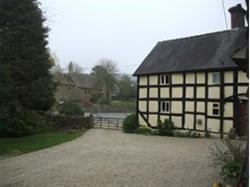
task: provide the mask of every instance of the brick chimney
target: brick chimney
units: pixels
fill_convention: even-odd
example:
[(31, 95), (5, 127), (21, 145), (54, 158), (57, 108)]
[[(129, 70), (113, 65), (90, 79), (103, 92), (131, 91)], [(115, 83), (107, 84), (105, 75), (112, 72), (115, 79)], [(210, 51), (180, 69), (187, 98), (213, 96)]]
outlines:
[(236, 6), (230, 8), (229, 11), (231, 14), (231, 26), (232, 30), (233, 28), (244, 27), (245, 25), (245, 19), (246, 11), (242, 8), (241, 4), (237, 4)]

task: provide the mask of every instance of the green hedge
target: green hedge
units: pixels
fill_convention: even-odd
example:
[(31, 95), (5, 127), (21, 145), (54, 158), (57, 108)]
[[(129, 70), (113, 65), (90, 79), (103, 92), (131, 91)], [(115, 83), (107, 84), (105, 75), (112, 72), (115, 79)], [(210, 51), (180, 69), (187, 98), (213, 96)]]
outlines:
[(18, 114), (14, 117), (7, 117), (0, 119), (0, 137), (18, 137), (30, 135), (35, 133), (38, 132), (49, 130), (51, 130), (54, 124), (47, 120), (45, 116), (40, 114), (36, 112), (26, 112), (19, 114)]
[(30, 135), (35, 133), (48, 131), (53, 130), (62, 129), (60, 130), (77, 129), (85, 129), (92, 128), (93, 126), (93, 118), (91, 117), (77, 116), (68, 116), (64, 115), (64, 116), (57, 115), (55, 116), (43, 114), (44, 115), (33, 112), (28, 112), (30, 113), (20, 114), (13, 118), (0, 118), (0, 137), (18, 137)]

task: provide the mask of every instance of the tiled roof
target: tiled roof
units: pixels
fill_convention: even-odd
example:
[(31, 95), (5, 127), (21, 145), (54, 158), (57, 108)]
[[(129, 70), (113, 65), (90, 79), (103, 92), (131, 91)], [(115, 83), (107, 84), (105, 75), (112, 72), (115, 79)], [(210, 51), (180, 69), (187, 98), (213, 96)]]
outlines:
[(190, 37), (178, 39), (159, 42), (157, 44), (134, 73), (135, 76), (139, 75), (148, 74), (171, 72), (181, 72), (185, 71), (206, 70), (217, 69), (232, 68), (236, 68), (237, 66), (231, 57), (235, 51), (243, 47), (247, 42), (245, 37), (247, 28), (239, 28), (241, 29), (236, 29), (212, 33)]

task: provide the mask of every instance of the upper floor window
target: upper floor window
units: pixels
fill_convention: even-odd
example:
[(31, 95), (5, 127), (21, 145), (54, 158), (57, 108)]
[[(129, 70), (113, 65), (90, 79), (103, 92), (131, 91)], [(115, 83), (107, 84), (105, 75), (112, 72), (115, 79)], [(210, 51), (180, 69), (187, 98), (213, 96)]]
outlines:
[(212, 83), (215, 84), (220, 84), (221, 82), (220, 76), (220, 72), (213, 72), (212, 75)]
[(213, 103), (212, 114), (216, 116), (220, 115), (220, 104), (218, 103)]
[(170, 110), (170, 103), (166, 101), (162, 101), (161, 104), (161, 112), (169, 112)]
[(169, 84), (170, 82), (170, 78), (168, 74), (164, 74), (160, 76), (160, 83), (163, 85)]

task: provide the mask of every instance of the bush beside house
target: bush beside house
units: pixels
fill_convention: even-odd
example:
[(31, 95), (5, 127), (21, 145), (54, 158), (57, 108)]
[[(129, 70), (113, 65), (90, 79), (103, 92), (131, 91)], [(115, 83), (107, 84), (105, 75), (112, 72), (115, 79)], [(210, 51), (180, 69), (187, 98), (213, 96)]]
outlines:
[(131, 114), (124, 119), (123, 126), (123, 131), (126, 133), (131, 133), (149, 135), (170, 136), (179, 137), (195, 138), (199, 138), (201, 136), (200, 133), (197, 133), (189, 130), (184, 132), (185, 131), (176, 130), (174, 127), (174, 123), (171, 121), (167, 119), (162, 123), (161, 121), (158, 122), (158, 126), (157, 129), (153, 129), (153, 130), (150, 128), (138, 125), (137, 120), (137, 118), (135, 114)]
[(124, 119), (123, 124), (123, 131), (127, 133), (134, 133), (137, 128), (138, 128), (137, 119), (136, 115), (134, 114), (132, 114), (128, 116)]
[(236, 186), (240, 179), (240, 175), (243, 169), (244, 163), (246, 156), (246, 146), (242, 141), (238, 140), (233, 140), (225, 139), (219, 144), (215, 144), (215, 145), (210, 151), (210, 155), (212, 159), (213, 163), (212, 167), (216, 167), (219, 171), (219, 173), (221, 177), (223, 186)]

